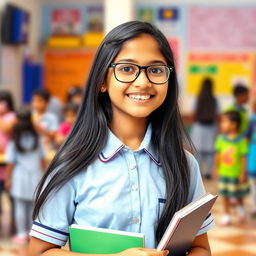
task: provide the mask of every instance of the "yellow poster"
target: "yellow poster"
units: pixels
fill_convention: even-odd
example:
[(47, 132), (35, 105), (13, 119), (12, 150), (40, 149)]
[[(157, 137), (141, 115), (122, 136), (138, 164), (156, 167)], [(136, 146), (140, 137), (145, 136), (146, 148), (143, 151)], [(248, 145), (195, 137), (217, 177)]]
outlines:
[(213, 79), (215, 92), (216, 94), (225, 95), (232, 93), (232, 89), (235, 84), (240, 82), (250, 87), (252, 86), (253, 80), (253, 75), (254, 57), (253, 53), (189, 53), (187, 63), (187, 92), (190, 94), (198, 94), (203, 78), (209, 77)]

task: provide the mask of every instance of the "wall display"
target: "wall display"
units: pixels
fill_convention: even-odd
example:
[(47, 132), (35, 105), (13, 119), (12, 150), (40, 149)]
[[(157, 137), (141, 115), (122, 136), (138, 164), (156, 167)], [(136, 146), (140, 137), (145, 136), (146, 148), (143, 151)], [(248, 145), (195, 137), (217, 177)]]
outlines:
[(52, 10), (51, 15), (51, 35), (79, 35), (81, 32), (81, 11), (77, 8), (68, 8), (70, 9), (64, 8), (56, 8)]
[(44, 81), (46, 88), (48, 88), (51, 93), (56, 96), (65, 101), (65, 96), (68, 88), (75, 85), (79, 85), (84, 86), (86, 81), (95, 52), (94, 50), (81, 50), (77, 51), (71, 50), (45, 50), (45, 72)]
[(103, 32), (103, 16), (104, 18), (103, 7), (101, 6), (88, 6), (87, 11), (88, 18), (87, 21), (87, 31), (90, 32)]
[(251, 87), (253, 83), (253, 71), (252, 67), (255, 60), (254, 54), (250, 53), (204, 53), (192, 52), (188, 54), (187, 65), (187, 92), (190, 94), (197, 94), (201, 85), (202, 80), (206, 77), (212, 77), (215, 83), (215, 91), (217, 94), (226, 95), (231, 94), (234, 85), (239, 82), (245, 83), (247, 86)]
[(50, 36), (54, 33), (59, 35), (60, 33), (70, 35), (76, 35), (83, 36), (87, 32), (102, 32), (103, 24), (104, 11), (103, 10), (103, 4), (95, 3), (86, 3), (82, 4), (47, 4), (42, 6), (41, 17), (41, 42), (45, 43)]
[(173, 52), (174, 57), (174, 61), (177, 72), (179, 73), (181, 69), (181, 58), (180, 53), (181, 55), (181, 51), (180, 46), (181, 48), (180, 42), (180, 38), (176, 37), (172, 37), (174, 38), (168, 38), (169, 43)]
[(143, 7), (138, 9), (137, 19), (141, 21), (152, 23), (156, 22), (155, 21), (155, 17), (154, 10), (153, 8), (143, 8)]
[(155, 23), (161, 30), (167, 36), (173, 36), (173, 34), (176, 34), (181, 28), (180, 11), (178, 8), (174, 7), (159, 7), (157, 11), (157, 18)]
[(255, 50), (256, 46), (256, 7), (189, 7), (188, 30), (188, 48), (191, 50), (230, 50)]

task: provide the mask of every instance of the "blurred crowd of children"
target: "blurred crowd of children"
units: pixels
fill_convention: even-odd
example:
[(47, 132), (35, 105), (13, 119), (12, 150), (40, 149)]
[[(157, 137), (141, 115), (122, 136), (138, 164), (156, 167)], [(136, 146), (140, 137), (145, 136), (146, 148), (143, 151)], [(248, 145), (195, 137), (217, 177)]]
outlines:
[(222, 198), (224, 215), (221, 220), (221, 225), (228, 225), (232, 223), (232, 208), (235, 208), (240, 222), (246, 221), (246, 212), (244, 206), (244, 197), (251, 192), (252, 203), (251, 218), (256, 218), (256, 101), (252, 99), (250, 106), (252, 113), (249, 118), (248, 112), (245, 106), (249, 101), (250, 93), (248, 87), (242, 84), (237, 84), (233, 89), (233, 93), (234, 99), (233, 104), (221, 112), (217, 99), (214, 95), (214, 86), (213, 82), (210, 78), (206, 78), (202, 84), (201, 90), (195, 103), (191, 117), (192, 123), (191, 138), (197, 152), (198, 161), (201, 167), (202, 173), (206, 179), (210, 179), (215, 178), (218, 182), (219, 194)]
[(5, 189), (8, 193), (8, 197), (10, 201), (12, 213), (10, 231), (14, 234), (12, 241), (18, 244), (25, 244), (27, 241), (27, 236), (32, 223), (33, 195), (36, 188), (52, 156), (52, 152), (54, 152), (61, 146), (72, 127), (76, 117), (82, 98), (83, 91), (78, 85), (70, 88), (67, 94), (66, 104), (64, 105), (56, 98), (51, 96), (47, 90), (43, 89), (36, 90), (33, 94), (30, 106), (25, 106), (15, 111), (12, 96), (7, 90), (0, 90), (0, 193), (0, 228), (1, 226), (1, 217), (3, 209), (2, 196)]

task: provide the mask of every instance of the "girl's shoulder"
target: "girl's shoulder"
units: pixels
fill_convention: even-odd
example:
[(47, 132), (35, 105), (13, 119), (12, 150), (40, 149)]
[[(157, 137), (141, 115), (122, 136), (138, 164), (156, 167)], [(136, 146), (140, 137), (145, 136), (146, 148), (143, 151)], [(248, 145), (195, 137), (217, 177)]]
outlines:
[(196, 175), (198, 174), (199, 166), (199, 165), (194, 155), (190, 152), (186, 150), (185, 149), (185, 153), (187, 160), (187, 161), (189, 168), (190, 172), (192, 175)]

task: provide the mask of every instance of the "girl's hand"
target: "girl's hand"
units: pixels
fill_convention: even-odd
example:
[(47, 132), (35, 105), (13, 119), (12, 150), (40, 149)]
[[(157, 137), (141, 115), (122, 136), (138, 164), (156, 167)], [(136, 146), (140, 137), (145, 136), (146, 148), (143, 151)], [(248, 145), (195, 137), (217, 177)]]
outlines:
[(120, 256), (167, 256), (169, 252), (169, 251), (166, 250), (162, 251), (157, 251), (156, 249), (142, 248), (132, 248), (125, 250), (117, 254)]
[(247, 180), (246, 174), (242, 175), (241, 176), (239, 180), (241, 184), (242, 182), (242, 184), (246, 182)]

